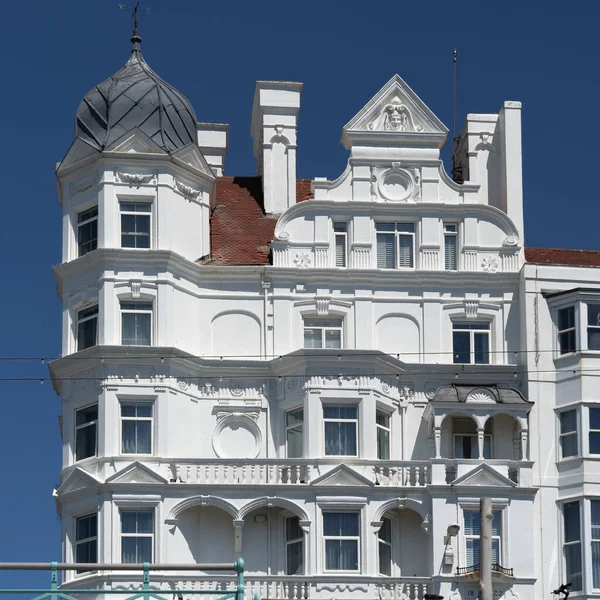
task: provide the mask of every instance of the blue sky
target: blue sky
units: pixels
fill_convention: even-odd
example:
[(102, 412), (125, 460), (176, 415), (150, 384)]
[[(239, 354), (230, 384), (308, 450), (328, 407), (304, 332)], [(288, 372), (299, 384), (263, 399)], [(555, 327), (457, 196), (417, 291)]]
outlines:
[[(191, 99), (199, 120), (230, 123), (230, 145), (226, 174), (249, 175), (254, 173), (249, 126), (255, 80), (264, 79), (298, 80), (304, 83), (299, 129), (298, 176), (336, 178), (343, 170), (348, 155), (339, 142), (342, 126), (397, 72), (450, 129), (452, 124), (452, 48), (459, 51), (458, 126), (467, 112), (497, 112), (504, 100), (523, 101), (524, 180), (526, 244), (536, 246), (597, 248), (600, 205), (593, 179), (597, 178), (599, 126), (597, 106), (600, 90), (597, 61), (597, 8), (588, 2), (548, 3), (462, 1), (394, 2), (234, 0), (207, 2), (189, 0), (148, 0), (152, 15), (141, 17), (142, 51), (152, 68)], [(3, 206), (0, 237), (2, 273), (0, 356), (56, 356), (60, 351), (60, 309), (51, 268), (60, 261), (61, 221), (53, 170), (72, 142), (74, 113), (83, 94), (119, 69), (129, 56), (130, 15), (118, 9), (118, 0), (3, 1), (0, 11), (0, 58), (4, 82), (0, 99), (3, 140)], [(51, 493), (60, 469), (59, 402), (49, 383), (0, 382), (0, 470), (4, 482), (0, 496), (0, 561), (47, 561), (60, 558), (59, 523)], [(0, 377), (46, 377), (46, 366), (39, 361), (0, 362)], [(0, 574), (0, 587), (46, 582), (46, 575)]]

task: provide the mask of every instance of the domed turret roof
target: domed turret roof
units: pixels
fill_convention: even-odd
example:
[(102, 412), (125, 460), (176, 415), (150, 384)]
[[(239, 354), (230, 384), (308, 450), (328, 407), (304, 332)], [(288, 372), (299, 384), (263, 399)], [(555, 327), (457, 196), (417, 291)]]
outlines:
[[(141, 55), (140, 46), (141, 39), (136, 29), (132, 38), (132, 54), (126, 64), (112, 76), (88, 92), (79, 105), (76, 116), (76, 138), (71, 150), (65, 158), (67, 163), (73, 163), (96, 152), (101, 152), (132, 130), (139, 129), (161, 148), (170, 153), (197, 141), (196, 118), (193, 108), (185, 96), (160, 78), (149, 66)], [(69, 156), (74, 151), (75, 156)]]

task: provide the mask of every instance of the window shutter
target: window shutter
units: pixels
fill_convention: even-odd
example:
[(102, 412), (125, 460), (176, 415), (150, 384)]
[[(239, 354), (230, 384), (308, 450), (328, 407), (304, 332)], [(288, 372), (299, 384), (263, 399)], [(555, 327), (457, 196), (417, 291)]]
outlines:
[(394, 234), (377, 234), (377, 264), (378, 268), (384, 268), (391, 269), (395, 268), (395, 259)]
[(457, 270), (457, 252), (456, 254), (457, 246), (457, 240), (456, 236), (452, 235), (445, 235), (445, 246), (444, 250), (445, 264), (445, 270)]
[(399, 235), (398, 239), (399, 241), (399, 267), (408, 268), (413, 268), (413, 235)]
[(346, 236), (339, 234), (335, 236), (335, 267), (346, 267)]

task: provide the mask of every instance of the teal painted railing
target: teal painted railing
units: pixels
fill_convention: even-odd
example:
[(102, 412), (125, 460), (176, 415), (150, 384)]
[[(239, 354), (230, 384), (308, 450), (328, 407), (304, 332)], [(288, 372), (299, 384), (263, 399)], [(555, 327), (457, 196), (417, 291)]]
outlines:
[[(169, 589), (164, 591), (151, 589), (151, 571), (235, 571), (236, 583), (235, 591), (226, 592), (214, 589), (194, 590), (193, 594), (201, 594), (218, 596), (217, 600), (244, 600), (244, 560), (240, 558), (233, 563), (185, 564), (153, 564), (149, 563), (137, 564), (66, 563), (0, 563), (0, 571), (36, 571), (45, 570), (50, 571), (51, 576), (49, 589), (20, 588), (12, 589), (0, 589), (0, 599), (3, 595), (16, 594), (25, 594), (34, 595), (33, 600), (78, 600), (75, 596), (82, 594), (118, 594), (125, 597), (121, 600), (168, 600), (190, 594), (190, 590)], [(69, 587), (63, 591), (59, 587), (58, 571), (142, 571), (142, 589), (131, 594), (131, 590), (119, 590), (98, 588), (94, 589), (77, 589)], [(259, 596), (255, 595), (252, 600), (261, 600)]]

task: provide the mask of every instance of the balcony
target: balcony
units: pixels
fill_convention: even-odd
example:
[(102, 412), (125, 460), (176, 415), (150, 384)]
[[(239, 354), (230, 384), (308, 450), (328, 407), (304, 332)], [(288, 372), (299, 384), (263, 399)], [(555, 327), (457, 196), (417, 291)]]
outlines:
[[(375, 598), (382, 600), (422, 600), (431, 589), (431, 579), (423, 577), (393, 577), (344, 574), (336, 575), (251, 575), (245, 575), (245, 600), (251, 600), (257, 593), (262, 600), (329, 600), (333, 597), (342, 600), (369, 600)], [(166, 597), (172, 589), (182, 592), (185, 600), (216, 600), (224, 593), (236, 591), (236, 581), (229, 575), (211, 575), (167, 574), (158, 572), (152, 575), (151, 590)], [(85, 587), (94, 587), (102, 582), (112, 590), (135, 591), (141, 588), (139, 582), (132, 583), (130, 575), (113, 572), (103, 572), (85, 578)], [(61, 590), (67, 592), (69, 588), (81, 588), (84, 583), (75, 579), (61, 586)], [(205, 594), (209, 590), (215, 590), (215, 594)]]
[[(494, 562), (491, 566), (492, 576), (513, 578), (514, 576), (513, 569), (504, 567), (501, 565)], [(465, 567), (457, 567), (456, 572), (457, 576), (464, 576), (479, 577), (480, 564), (476, 564), (471, 566)]]

